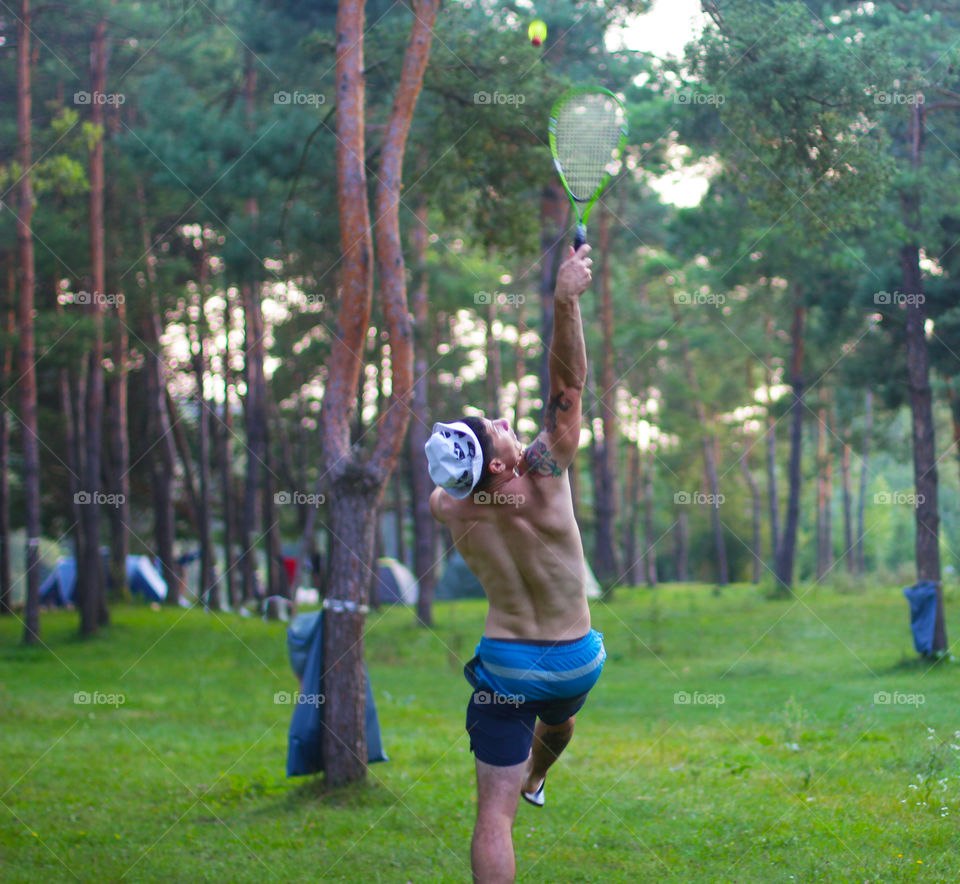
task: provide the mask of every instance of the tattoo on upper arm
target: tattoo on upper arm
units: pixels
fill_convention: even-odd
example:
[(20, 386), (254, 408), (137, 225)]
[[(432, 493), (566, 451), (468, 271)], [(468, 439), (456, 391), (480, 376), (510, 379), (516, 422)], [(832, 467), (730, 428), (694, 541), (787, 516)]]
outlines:
[(557, 410), (566, 412), (573, 406), (573, 402), (561, 391), (549, 400), (545, 412), (545, 427), (548, 433), (554, 433), (557, 429)]
[(530, 470), (534, 475), (546, 477), (558, 477), (562, 475), (563, 471), (543, 440), (538, 439), (526, 450), (525, 457)]

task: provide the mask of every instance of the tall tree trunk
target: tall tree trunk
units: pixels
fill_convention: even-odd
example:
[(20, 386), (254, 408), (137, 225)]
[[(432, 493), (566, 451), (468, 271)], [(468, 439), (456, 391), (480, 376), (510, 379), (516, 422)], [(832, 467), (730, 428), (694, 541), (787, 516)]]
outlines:
[(517, 322), (517, 343), (514, 350), (515, 366), (515, 376), (517, 388), (517, 396), (514, 409), (513, 427), (517, 433), (521, 419), (526, 415), (526, 406), (522, 386), (522, 382), (526, 374), (526, 361), (523, 341), (527, 331), (527, 329), (522, 306), (519, 311)]
[(199, 503), (198, 512), (200, 549), (201, 553), (200, 580), (197, 590), (197, 598), (206, 609), (220, 610), (221, 606), (219, 584), (214, 577), (214, 553), (210, 529), (211, 513), (210, 442), (210, 406), (205, 395), (204, 387), (207, 370), (206, 343), (208, 328), (205, 311), (207, 263), (206, 255), (201, 253), (197, 303), (198, 319), (193, 328), (191, 347), (192, 364), (197, 395), (199, 441), (198, 460), (199, 482)]
[(820, 388), (820, 404), (817, 415), (816, 441), (817, 447), (817, 496), (816, 519), (816, 579), (821, 580), (830, 569), (828, 548), (830, 544), (828, 507), (830, 494), (828, 475), (828, 439), (827, 412), (824, 396), (824, 387)]
[[(643, 496), (644, 518), (644, 550), (643, 557), (645, 577), (648, 586), (652, 588), (658, 584), (658, 578), (656, 554), (656, 545), (654, 513), (654, 490), (655, 454), (652, 448), (647, 453), (645, 466), (643, 472), (644, 492)], [(684, 552), (684, 563), (686, 563), (686, 552)], [(684, 573), (686, 573), (686, 565), (684, 564)], [(684, 527), (686, 524), (684, 515)]]
[(802, 439), (804, 382), (802, 373), (804, 349), (805, 308), (800, 293), (795, 294), (791, 335), (791, 376), (792, 400), (790, 409), (791, 421), (790, 457), (788, 479), (789, 483), (786, 524), (778, 547), (774, 570), (779, 593), (791, 595), (800, 504)]
[[(9, 452), (9, 428), (7, 420), (7, 408), (0, 404), (0, 616), (12, 614), (12, 575), (10, 541)], [(16, 330), (13, 306), (17, 301), (16, 265), (11, 255), (8, 267), (7, 282), (2, 312), (6, 315), (6, 343), (3, 350), (0, 384), (5, 391), (10, 389), (13, 365), (13, 342)]]
[[(904, 291), (915, 296), (907, 299), (905, 331), (906, 357), (913, 424), (913, 442), (916, 507), (916, 564), (918, 581), (932, 581), (936, 585), (937, 605), (932, 652), (936, 656), (948, 650), (939, 546), (938, 480), (934, 422), (925, 326), (926, 316), (923, 281), (919, 265), (919, 243), (915, 240), (901, 247), (900, 258)], [(922, 161), (926, 120), (921, 103), (917, 102), (910, 107), (911, 118), (909, 131), (911, 163), (914, 174), (912, 188), (901, 192), (902, 218), (905, 226), (918, 238), (920, 211), (920, 196), (917, 182)]]
[[(540, 269), (539, 292), (541, 307), (541, 342), (548, 342), (552, 339), (554, 310), (553, 298), (557, 271), (564, 252), (563, 242), (566, 232), (569, 209), (569, 202), (560, 184), (551, 179), (541, 192), (540, 211)], [(540, 371), (540, 396), (545, 409), (549, 396), (549, 346), (543, 344)]]
[(686, 509), (681, 508), (674, 525), (674, 546), (676, 577), (677, 581), (684, 582), (688, 581), (688, 561), (689, 539), (688, 519)]
[(126, 563), (129, 551), (130, 497), (130, 460), (128, 426), (127, 421), (128, 403), (128, 335), (125, 297), (117, 290), (116, 304), (117, 318), (113, 332), (112, 349), (113, 372), (109, 382), (109, 430), (111, 491), (115, 496), (115, 502), (108, 511), (111, 525), (110, 581), (112, 598), (126, 601), (130, 596), (127, 578)]
[[(640, 466), (640, 455), (638, 442), (635, 438), (629, 440), (626, 465), (627, 474), (623, 508), (624, 512), (621, 525), (622, 543), (624, 562), (624, 581), (629, 586), (637, 586), (641, 580), (641, 571), (637, 540), (637, 524), (639, 520), (638, 493)], [(635, 415), (631, 423), (636, 427), (637, 421)]]
[(416, 617), (419, 625), (433, 626), (432, 607), (436, 583), (436, 564), (437, 535), (436, 524), (429, 509), (429, 498), (432, 488), (424, 451), (430, 427), (429, 406), (430, 402), (428, 352), (437, 352), (430, 346), (431, 332), (429, 314), (426, 256), (428, 237), (426, 201), (420, 198), (416, 210), (416, 219), (410, 234), (413, 270), (412, 310), (414, 321), (414, 359), (413, 416), (407, 434), (408, 469), (414, 526), (414, 570), (419, 588)]
[[(91, 104), (91, 121), (98, 131), (90, 159), (90, 200), (89, 217), (92, 288), (90, 310), (93, 321), (94, 337), (90, 354), (85, 405), (85, 425), (84, 490), (89, 499), (83, 509), (84, 535), (86, 544), (84, 572), (78, 574), (77, 592), (80, 611), (80, 632), (90, 636), (110, 620), (106, 607), (103, 565), (99, 551), (100, 539), (101, 456), (104, 403), (104, 377), (103, 373), (105, 274), (103, 207), (104, 195), (104, 104), (95, 100)], [(91, 95), (106, 94), (106, 19), (100, 19), (95, 26), (91, 49)]]
[(147, 393), (147, 430), (149, 438), (156, 441), (148, 452), (154, 520), (155, 553), (160, 562), (161, 574), (168, 587), (166, 602), (173, 605), (179, 604), (179, 574), (174, 558), (175, 524), (173, 485), (175, 453), (165, 396), (166, 385), (160, 339), (163, 327), (157, 282), (156, 265), (146, 214), (146, 201), (142, 178), (138, 176), (135, 183), (140, 233), (143, 250), (149, 310), (143, 320), (143, 338), (146, 350), (145, 359), (145, 374)]
[(495, 297), (490, 302), (487, 306), (487, 310), (485, 342), (487, 415), (489, 419), (494, 420), (500, 416), (500, 393), (502, 386), (502, 364), (499, 339), (494, 333), (494, 324), (496, 320), (497, 306)]
[(955, 455), (957, 459), (958, 467), (960, 467), (960, 400), (952, 384), (960, 382), (956, 378), (947, 383), (947, 393), (950, 410), (952, 427), (954, 442)]
[[(256, 549), (263, 520), (260, 491), (262, 470), (265, 464), (266, 448), (263, 404), (258, 400), (263, 387), (260, 381), (263, 367), (263, 338), (264, 334), (260, 282), (249, 278), (240, 286), (244, 312), (244, 377), (246, 388), (244, 400), (244, 416), (246, 443), (246, 460), (244, 504), (241, 516), (241, 538), (243, 549), (241, 566), (244, 601), (259, 595), (260, 589), (257, 584), (257, 566)], [(248, 130), (253, 131), (257, 82), (256, 59), (251, 49), (245, 53), (244, 94)], [(259, 212), (257, 199), (253, 196), (247, 200), (246, 213), (249, 219), (256, 219)]]
[[(937, 589), (937, 611), (934, 631), (933, 654), (945, 653), (948, 647), (945, 622), (939, 545), (938, 480), (928, 356), (925, 335), (925, 306), (922, 298), (908, 298), (905, 332), (907, 365), (913, 423), (914, 475), (917, 506), (915, 510), (916, 536), (915, 540), (917, 579), (935, 582)], [(913, 294), (923, 294), (918, 247), (908, 245), (900, 249), (904, 291)]]
[(355, 404), (371, 307), (373, 256), (366, 186), (364, 116), (365, 112), (363, 46), (364, 0), (342, 0), (337, 11), (336, 78), (338, 101), (336, 163), (344, 291), (337, 325), (341, 333), (333, 343), (321, 417), (324, 461), (331, 488), (331, 541), (328, 592), (323, 629), (326, 711), (323, 750), (327, 782), (337, 786), (366, 776), (366, 749), (363, 656), (364, 594), (371, 572), (375, 513), (406, 432), (412, 388), (413, 355), (403, 259), (399, 236), (399, 200), (406, 140), (429, 53), (439, 0), (423, 0), (418, 4), (383, 142), (376, 198), (376, 238), (382, 308), (391, 346), (391, 400), (374, 429), (375, 446), (368, 463), (361, 463), (356, 449), (350, 448), (350, 413)]
[(873, 391), (868, 389), (865, 394), (864, 433), (860, 475), (855, 550), (856, 573), (861, 574), (865, 573), (865, 555), (864, 546), (866, 496), (868, 489), (870, 445), (872, 432), (872, 415)]
[(594, 567), (607, 599), (611, 598), (619, 573), (615, 545), (615, 525), (617, 514), (617, 468), (618, 434), (615, 396), (616, 380), (614, 367), (613, 334), (614, 321), (609, 268), (609, 213), (601, 202), (599, 221), (600, 275), (599, 306), (602, 340), (599, 401), (603, 434), (598, 453), (597, 486), (595, 490), (595, 504), (596, 522)]
[(225, 340), (223, 356), (223, 371), (224, 397), (220, 433), (218, 434), (219, 446), (220, 491), (222, 499), (222, 507), (224, 567), (221, 582), (225, 580), (226, 593), (231, 610), (236, 610), (242, 602), (239, 590), (235, 565), (234, 546), (234, 533), (235, 509), (233, 489), (232, 451), (233, 433), (230, 357), (229, 334), (231, 328), (229, 295), (225, 291), (224, 296), (226, 305), (224, 318)]
[[(777, 483), (776, 460), (776, 421), (771, 413), (772, 407), (772, 394), (773, 376), (770, 366), (773, 357), (768, 352), (765, 362), (765, 382), (767, 393), (767, 405), (766, 462), (768, 502), (770, 520), (771, 562), (775, 562), (780, 541), (779, 504)], [(766, 334), (769, 341), (773, 338), (774, 326), (772, 317), (768, 317), (766, 324)]]
[(39, 463), (37, 427), (37, 396), (34, 333), (34, 302), (35, 272), (32, 224), (34, 201), (32, 182), (31, 51), (31, 25), (32, 15), (29, 0), (21, 0), (17, 29), (17, 103), (18, 157), (21, 173), (18, 189), (16, 226), (19, 261), (19, 318), (20, 332), (18, 368), (20, 376), (20, 400), (23, 453), (23, 478), (26, 537), (25, 573), (26, 585), (23, 641), (27, 644), (38, 643), (40, 633), (39, 610), (39, 558), (40, 512)]
[(751, 497), (752, 537), (751, 549), (752, 563), (752, 584), (760, 583), (762, 561), (761, 538), (762, 501), (759, 485), (750, 468), (749, 455), (753, 443), (744, 431), (743, 444), (740, 460), (740, 465), (748, 486)]
[(851, 451), (848, 437), (845, 436), (842, 444), (841, 467), (842, 500), (843, 512), (844, 547), (843, 557), (846, 570), (850, 574), (854, 573), (855, 567), (853, 544), (852, 505), (852, 495), (850, 461)]

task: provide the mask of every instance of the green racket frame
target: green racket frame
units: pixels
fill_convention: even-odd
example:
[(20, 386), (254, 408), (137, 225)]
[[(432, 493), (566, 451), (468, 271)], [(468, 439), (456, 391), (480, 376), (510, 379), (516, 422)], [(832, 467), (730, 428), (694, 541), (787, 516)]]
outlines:
[(567, 193), (578, 220), (573, 248), (578, 249), (586, 240), (586, 223), (593, 205), (602, 194), (610, 180), (611, 174), (606, 172), (599, 185), (588, 200), (579, 199), (571, 192), (559, 163), (556, 139), (556, 130), (559, 113), (564, 104), (575, 96), (588, 93), (609, 95), (624, 111), (624, 117), (617, 149), (618, 154), (622, 156), (628, 135), (628, 126), (626, 120), (626, 113), (622, 103), (616, 95), (606, 88), (594, 86), (581, 86), (569, 89), (557, 99), (552, 108), (548, 128), (550, 148), (556, 170), (563, 186)]

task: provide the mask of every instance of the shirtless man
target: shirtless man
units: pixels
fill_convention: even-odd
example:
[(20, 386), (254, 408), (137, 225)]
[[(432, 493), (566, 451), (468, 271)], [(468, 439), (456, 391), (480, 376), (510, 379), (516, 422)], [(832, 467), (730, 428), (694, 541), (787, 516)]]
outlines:
[(571, 247), (558, 272), (554, 306), (554, 331), (549, 353), (550, 389), (543, 430), (525, 450), (507, 421), (468, 417), (449, 424), (436, 424), (425, 448), (432, 480), (438, 485), (429, 498), (433, 516), (449, 526), (456, 546), (484, 588), (489, 603), (484, 632), (474, 658), (465, 666), (465, 676), (474, 688), (467, 710), (466, 724), (476, 761), (478, 810), (471, 851), (474, 882), (481, 884), (510, 884), (516, 877), (512, 827), (520, 796), (538, 807), (543, 807), (545, 775), (572, 737), (575, 715), (599, 677), (606, 656), (601, 634), (592, 629), (585, 588), (586, 565), (574, 513), (567, 469), (578, 451), (586, 357), (579, 302), (591, 279), (588, 244), (575, 251)]

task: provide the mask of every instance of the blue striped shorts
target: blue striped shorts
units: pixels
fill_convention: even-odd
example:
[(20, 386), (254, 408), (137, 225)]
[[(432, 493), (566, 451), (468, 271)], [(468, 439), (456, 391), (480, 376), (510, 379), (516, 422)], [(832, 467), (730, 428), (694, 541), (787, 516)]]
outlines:
[(471, 741), (471, 749), (479, 760), (491, 765), (506, 766), (525, 762), (531, 747), (537, 717), (549, 725), (557, 725), (569, 719), (585, 704), (587, 693), (599, 678), (606, 656), (602, 634), (593, 629), (585, 637), (570, 641), (516, 641), (483, 637), (477, 648), (477, 654), (464, 668), (465, 677), (475, 689), (468, 705), (466, 725)]

